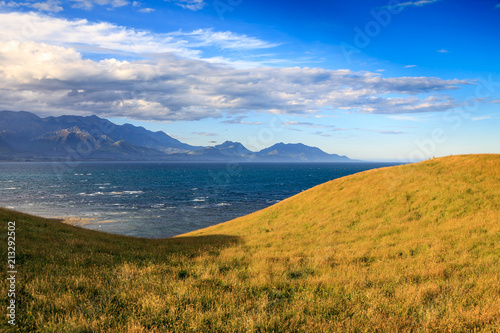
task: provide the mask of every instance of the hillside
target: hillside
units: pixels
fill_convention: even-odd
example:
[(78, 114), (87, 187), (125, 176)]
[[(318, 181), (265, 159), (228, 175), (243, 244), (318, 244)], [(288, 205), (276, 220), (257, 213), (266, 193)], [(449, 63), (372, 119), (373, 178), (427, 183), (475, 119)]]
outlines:
[[(0, 218), (5, 235), (7, 220), (16, 220), (18, 268), (19, 331), (210, 332), (374, 332), (431, 332), (500, 331), (500, 155), (464, 155), (429, 160), (421, 163), (372, 170), (345, 177), (320, 185), (263, 210), (235, 220), (170, 239), (148, 240), (104, 234), (5, 210), (0, 210)], [(6, 257), (6, 239), (4, 235), (1, 256)], [(6, 285), (2, 284), (0, 293), (7, 294)], [(8, 328), (5, 319), (0, 325), (0, 329)]]

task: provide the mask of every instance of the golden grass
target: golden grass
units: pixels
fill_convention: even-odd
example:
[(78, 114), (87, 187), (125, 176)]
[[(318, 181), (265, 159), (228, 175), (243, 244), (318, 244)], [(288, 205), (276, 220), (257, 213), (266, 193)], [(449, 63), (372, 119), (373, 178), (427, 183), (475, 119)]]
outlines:
[[(435, 159), (415, 164), (372, 170), (328, 182), (263, 210), (229, 222), (165, 240), (148, 240), (104, 234), (5, 210), (0, 215), (5, 235), (6, 221), (16, 219), (19, 226), (19, 302), (19, 331), (158, 332), (446, 332), (500, 331), (500, 155), (466, 155)], [(1, 285), (0, 294), (6, 295), (5, 285)], [(8, 330), (5, 319), (0, 328)]]

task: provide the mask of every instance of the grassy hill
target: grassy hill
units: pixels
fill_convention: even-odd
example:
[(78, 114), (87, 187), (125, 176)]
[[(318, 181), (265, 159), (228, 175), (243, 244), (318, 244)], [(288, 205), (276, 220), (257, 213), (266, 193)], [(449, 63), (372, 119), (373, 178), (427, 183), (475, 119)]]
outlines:
[[(434, 159), (416, 164), (371, 170), (325, 183), (256, 213), (225, 223), (170, 239), (150, 240), (105, 234), (6, 210), (0, 210), (2, 257), (6, 258), (7, 221), (16, 221), (18, 331), (83, 332), (113, 331), (118, 332), (377, 332), (439, 332), (500, 331), (500, 155), (465, 155)], [(0, 295), (7, 295), (7, 286), (4, 282), (0, 288)], [(0, 324), (0, 329), (8, 330), (9, 326), (5, 318)], [(0, 277), (5, 282), (5, 268)]]

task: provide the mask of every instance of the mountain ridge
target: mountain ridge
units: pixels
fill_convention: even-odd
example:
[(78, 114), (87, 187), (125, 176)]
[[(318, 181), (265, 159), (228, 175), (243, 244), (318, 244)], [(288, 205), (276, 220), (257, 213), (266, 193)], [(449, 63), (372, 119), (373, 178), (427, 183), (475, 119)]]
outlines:
[(239, 142), (227, 141), (218, 145), (207, 147), (195, 146), (184, 143), (161, 131), (152, 132), (143, 127), (130, 124), (117, 125), (107, 119), (101, 118), (95, 115), (87, 116), (64, 115), (57, 117), (50, 116), (43, 118), (33, 113), (25, 111), (0, 111), (0, 161), (34, 161), (69, 160), (124, 160), (147, 161), (157, 160), (166, 161), (220, 162), (355, 162), (347, 157), (326, 153), (315, 147), (310, 147), (300, 143), (286, 144), (281, 142), (257, 152), (251, 151)]

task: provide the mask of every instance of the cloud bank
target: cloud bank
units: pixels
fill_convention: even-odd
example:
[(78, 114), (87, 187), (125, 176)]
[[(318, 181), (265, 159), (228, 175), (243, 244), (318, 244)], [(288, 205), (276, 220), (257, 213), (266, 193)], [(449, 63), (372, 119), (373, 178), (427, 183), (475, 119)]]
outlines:
[[(31, 8), (39, 11), (52, 12), (56, 13), (64, 10), (63, 5), (68, 5), (69, 7), (88, 11), (92, 10), (96, 6), (102, 6), (111, 9), (123, 7), (130, 5), (140, 8), (141, 2), (137, 1), (119, 0), (69, 0), (65, 1), (55, 0), (38, 1), (32, 0), (26, 0), (24, 1), (0, 1), (0, 7), (13, 8)], [(206, 4), (203, 0), (165, 0), (183, 8), (195, 11), (203, 9)], [(152, 8), (145, 8), (138, 11), (143, 12), (150, 12), (155, 10)]]
[[(268, 67), (236, 68), (227, 64), (210, 62), (201, 58), (201, 47), (209, 46), (221, 49), (258, 49), (274, 47), (276, 45), (248, 36), (209, 30), (198, 30), (190, 33), (178, 32), (158, 34), (121, 27), (106, 23), (94, 23), (83, 20), (71, 21), (33, 14), (0, 14), (0, 109), (40, 111), (53, 114), (97, 114), (104, 117), (125, 117), (148, 120), (197, 120), (212, 117), (237, 116), (255, 112), (287, 114), (314, 114), (326, 110), (378, 114), (442, 112), (460, 105), (445, 93), (471, 83), (464, 80), (448, 80), (432, 77), (408, 77), (382, 78), (380, 73), (356, 72), (346, 69), (335, 70), (297, 67), (279, 68)], [(122, 52), (141, 56), (135, 61), (118, 60), (116, 56), (101, 60), (85, 58), (81, 51), (90, 49), (108, 50), (116, 55)], [(92, 35), (92, 41), (86, 42)]]

